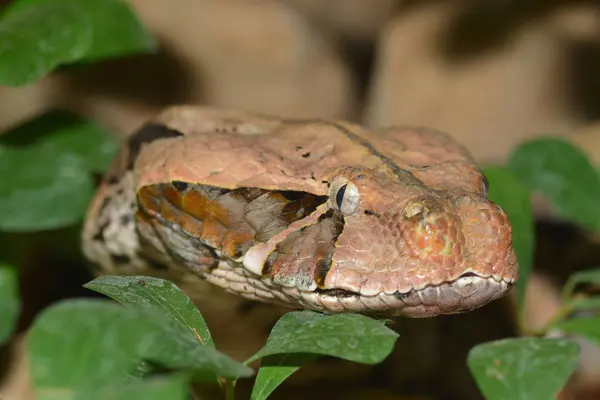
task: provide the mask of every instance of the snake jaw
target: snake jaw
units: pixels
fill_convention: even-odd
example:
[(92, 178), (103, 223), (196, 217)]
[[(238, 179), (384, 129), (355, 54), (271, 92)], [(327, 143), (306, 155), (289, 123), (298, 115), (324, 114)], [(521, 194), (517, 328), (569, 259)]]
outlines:
[(301, 301), (310, 304), (319, 304), (315, 309), (331, 313), (348, 312), (357, 312), (393, 316), (400, 315), (408, 317), (419, 318), (431, 317), (444, 314), (456, 314), (470, 311), (485, 305), (492, 301), (502, 297), (513, 287), (514, 280), (499, 279), (491, 276), (483, 277), (471, 272), (467, 272), (452, 282), (445, 282), (438, 285), (429, 285), (419, 289), (412, 289), (407, 292), (382, 293), (372, 296), (368, 296), (342, 289), (328, 289), (300, 293)]
[(443, 314), (454, 314), (467, 312), (485, 305), (492, 301), (502, 297), (511, 289), (513, 282), (502, 279), (498, 280), (493, 277), (483, 277), (471, 273), (467, 273), (452, 282), (429, 286), (419, 290), (414, 290), (401, 296), (405, 306), (401, 311), (402, 315), (414, 317), (428, 317)]

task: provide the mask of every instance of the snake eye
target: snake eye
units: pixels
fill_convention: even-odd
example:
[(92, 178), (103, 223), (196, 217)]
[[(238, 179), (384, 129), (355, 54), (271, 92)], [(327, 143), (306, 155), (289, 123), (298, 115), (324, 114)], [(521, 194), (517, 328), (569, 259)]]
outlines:
[(358, 189), (353, 183), (344, 180), (342, 181), (334, 182), (331, 187), (330, 198), (331, 203), (334, 209), (345, 215), (350, 215), (354, 213), (358, 207), (360, 196)]

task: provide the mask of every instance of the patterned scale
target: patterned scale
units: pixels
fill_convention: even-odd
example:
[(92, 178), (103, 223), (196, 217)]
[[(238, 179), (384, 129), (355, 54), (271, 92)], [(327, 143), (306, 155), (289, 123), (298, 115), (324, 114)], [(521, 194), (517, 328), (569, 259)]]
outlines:
[[(265, 242), (273, 236), (288, 228), (290, 224), (314, 212), (317, 207), (327, 201), (327, 197), (302, 192), (286, 191), (272, 191), (256, 188), (242, 188), (230, 190), (204, 185), (175, 182), (145, 186), (138, 191), (138, 210), (136, 214), (137, 229), (145, 243), (151, 245), (150, 253), (152, 258), (162, 257), (164, 261), (180, 261), (190, 269), (200, 272), (204, 268), (217, 267), (219, 258), (226, 258), (232, 261), (238, 261), (250, 247), (259, 242)], [(274, 275), (277, 283), (285, 283), (285, 277), (293, 275), (298, 267), (305, 270), (309, 267), (294, 261), (299, 257), (314, 267), (314, 260), (331, 260), (334, 242), (341, 225), (335, 223), (331, 213), (321, 218), (318, 223), (293, 233), (277, 247), (267, 262), (264, 273)], [(291, 245), (302, 233), (304, 241), (314, 241), (311, 246), (298, 246), (307, 250), (301, 254), (295, 252)], [(169, 254), (169, 259), (165, 260), (163, 254)], [(311, 275), (310, 282), (314, 282)]]

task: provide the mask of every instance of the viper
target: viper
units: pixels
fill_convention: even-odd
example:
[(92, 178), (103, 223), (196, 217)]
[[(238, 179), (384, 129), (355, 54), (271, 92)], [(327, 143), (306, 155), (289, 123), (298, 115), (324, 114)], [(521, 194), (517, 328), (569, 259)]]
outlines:
[(162, 276), (172, 280), (194, 298), (202, 298), (224, 311), (229, 305), (214, 294), (225, 291), (237, 298), (333, 313), (350, 312), (426, 317), (470, 311), (505, 295), (517, 278), (518, 266), (512, 242), (510, 221), (503, 209), (488, 199), (488, 181), (467, 151), (449, 136), (427, 128), (393, 127), (374, 130), (344, 121), (324, 120), (295, 120), (207, 107), (179, 106), (168, 108), (128, 137), (102, 182), (88, 212), (83, 231), (83, 250), (97, 274)]

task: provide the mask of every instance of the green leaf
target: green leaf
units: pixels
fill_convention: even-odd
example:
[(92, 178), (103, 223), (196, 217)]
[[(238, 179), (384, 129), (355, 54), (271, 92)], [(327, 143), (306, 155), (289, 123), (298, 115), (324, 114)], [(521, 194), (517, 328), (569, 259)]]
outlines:
[(185, 336), (180, 336), (178, 329), (171, 329), (168, 325), (170, 321), (163, 316), (155, 318), (153, 328), (161, 333), (160, 339), (156, 343), (154, 347), (142, 353), (143, 358), (153, 361), (167, 368), (189, 372), (193, 375), (194, 381), (214, 382), (218, 376), (227, 379), (234, 379), (248, 377), (255, 373), (252, 369), (236, 361), (208, 346), (200, 346), (198, 341)]
[(134, 380), (139, 380), (144, 378), (150, 375), (156, 371), (155, 366), (146, 361), (142, 360), (141, 362), (137, 364), (135, 369), (129, 373), (130, 377)]
[(11, 150), (0, 147), (0, 173), (4, 178), (0, 184), (0, 207), (3, 211), (0, 215), (0, 229), (8, 231), (30, 231), (59, 228), (77, 223), (82, 218), (92, 197), (94, 189), (94, 182), (80, 159), (68, 154), (63, 154), (57, 157), (57, 152), (47, 147)]
[(533, 191), (538, 191), (544, 194), (551, 202), (556, 212), (561, 216), (596, 231), (600, 231), (600, 217), (597, 211), (597, 206), (600, 202), (600, 179), (594, 167), (586, 155), (579, 149), (565, 140), (554, 138), (542, 138), (529, 141), (520, 145), (511, 156), (509, 162), (509, 168)]
[(517, 303), (520, 311), (524, 306), (527, 283), (533, 267), (534, 237), (534, 223), (533, 212), (529, 192), (512, 172), (504, 168), (491, 166), (483, 169), (490, 183), (489, 198), (503, 208), (508, 215), (512, 226), (513, 243), (519, 264), (519, 278), (516, 284)]
[(138, 309), (152, 308), (166, 315), (172, 320), (171, 327), (179, 329), (182, 335), (189, 335), (203, 345), (209, 346), (214, 348), (214, 344), (208, 328), (199, 311), (191, 300), (173, 283), (167, 280), (143, 276), (104, 276), (95, 279), (83, 286), (87, 288), (106, 295), (123, 304)]
[(14, 12), (7, 12), (0, 21), (0, 82), (8, 86), (15, 86), (24, 85), (33, 81), (49, 72), (60, 64), (75, 61), (86, 53), (92, 42), (92, 30), (87, 27), (90, 23), (89, 16), (83, 14), (79, 16), (80, 8), (71, 0), (53, 0), (32, 7), (22, 8)]
[(384, 321), (376, 320), (359, 314), (341, 314), (328, 316), (320, 313), (306, 310), (287, 313), (279, 319), (273, 328), (265, 346), (250, 358), (246, 364), (263, 357), (259, 372), (252, 391), (252, 400), (265, 399), (288, 377), (298, 370), (301, 366), (315, 359), (320, 355), (327, 355), (365, 364), (374, 364), (383, 361), (392, 351), (398, 334), (386, 326)]
[(553, 327), (554, 328), (559, 329), (570, 334), (579, 335), (584, 337), (595, 344), (600, 347), (600, 317), (596, 316), (594, 317), (589, 317), (575, 318), (560, 322)]
[(118, 151), (120, 142), (117, 136), (113, 134), (95, 121), (83, 118), (63, 110), (53, 110), (39, 116), (7, 132), (0, 137), (0, 146), (11, 148), (38, 147), (49, 146), (63, 153), (67, 153), (78, 157), (86, 164), (86, 168), (95, 173), (102, 173), (106, 170)]
[(166, 368), (192, 373), (199, 379), (205, 378), (213, 380), (216, 373), (227, 378), (252, 375), (251, 369), (206, 346), (201, 346), (188, 336), (179, 338), (178, 332), (170, 330), (165, 316), (150, 309), (141, 311), (128, 307), (124, 307), (111, 301), (82, 299), (59, 302), (40, 313), (29, 333), (27, 339), (33, 386), (37, 399), (72, 399), (105, 386), (131, 382), (131, 374), (143, 359), (158, 363)]
[(392, 352), (398, 334), (386, 326), (384, 321), (376, 320), (359, 314), (348, 314), (326, 315), (306, 310), (287, 313), (279, 319), (273, 328), (265, 346), (250, 358), (246, 363), (251, 362), (260, 358), (276, 354), (295, 353), (307, 353), (332, 356), (360, 363), (375, 364), (384, 360)]
[(169, 345), (156, 346), (150, 353), (146, 353), (146, 359), (155, 360), (168, 367), (194, 371), (196, 380), (208, 381), (216, 378), (214, 371), (218, 371), (220, 375), (226, 378), (236, 378), (240, 376), (250, 376), (255, 372), (243, 364), (235, 362), (214, 350), (214, 345), (209, 331), (200, 313), (188, 297), (172, 283), (166, 280), (151, 277), (139, 276), (124, 277), (116, 276), (106, 276), (95, 279), (83, 286), (104, 294), (139, 312), (151, 311), (153, 315), (161, 315), (153, 319), (154, 329), (161, 331)]
[(600, 268), (593, 268), (595, 269), (590, 269), (576, 272), (570, 275), (568, 279), (563, 288), (562, 295), (562, 299), (564, 303), (568, 302), (578, 284), (600, 284)]
[(66, 64), (81, 60), (92, 60), (119, 56), (130, 53), (155, 50), (155, 43), (145, 32), (139, 22), (126, 4), (117, 0), (17, 0), (4, 11), (0, 19), (0, 83), (10, 86), (25, 85), (47, 74), (60, 65)]
[(170, 375), (165, 377), (158, 377), (129, 383), (109, 385), (101, 388), (91, 393), (87, 393), (79, 397), (80, 400), (103, 400), (107, 399), (116, 400), (165, 400), (163, 399), (183, 400), (187, 399), (187, 385), (188, 378), (184, 375)]
[(145, 52), (154, 52), (157, 48), (157, 43), (146, 31), (126, 2), (118, 0), (87, 0), (84, 2), (80, 2), (89, 16), (92, 24), (93, 33), (91, 46), (81, 61), (88, 62)]
[(315, 354), (291, 353), (286, 354), (280, 354), (264, 357), (261, 362), (261, 366), (259, 370), (252, 390), (251, 397), (252, 400), (265, 400), (279, 385), (300, 368), (319, 357)]
[(0, 264), (0, 344), (8, 340), (14, 330), (19, 314), (21, 308), (18, 291), (18, 280), (16, 270), (12, 267), (6, 265)]
[(128, 372), (134, 369), (140, 358), (140, 354), (157, 344), (157, 335), (142, 318), (133, 311), (107, 301), (93, 300), (72, 300), (58, 303), (43, 311), (36, 320), (27, 337), (33, 388), (37, 399), (68, 399), (75, 398), (77, 392), (84, 393), (93, 389), (117, 382), (124, 382)]
[(578, 365), (579, 346), (570, 340), (558, 339), (520, 338), (502, 340), (481, 344), (471, 349), (468, 356), (468, 366), (485, 398), (490, 400), (549, 399), (554, 398)]
[(80, 221), (85, 213), (95, 191), (95, 184), (90, 173), (104, 170), (116, 152), (118, 144), (117, 138), (109, 134), (94, 122), (84, 120), (67, 113), (56, 111), (41, 116), (0, 136), (0, 176), (4, 177), (0, 182), (0, 207), (3, 211), (0, 215), (0, 230), (11, 231), (31, 231), (60, 228), (72, 225)]

